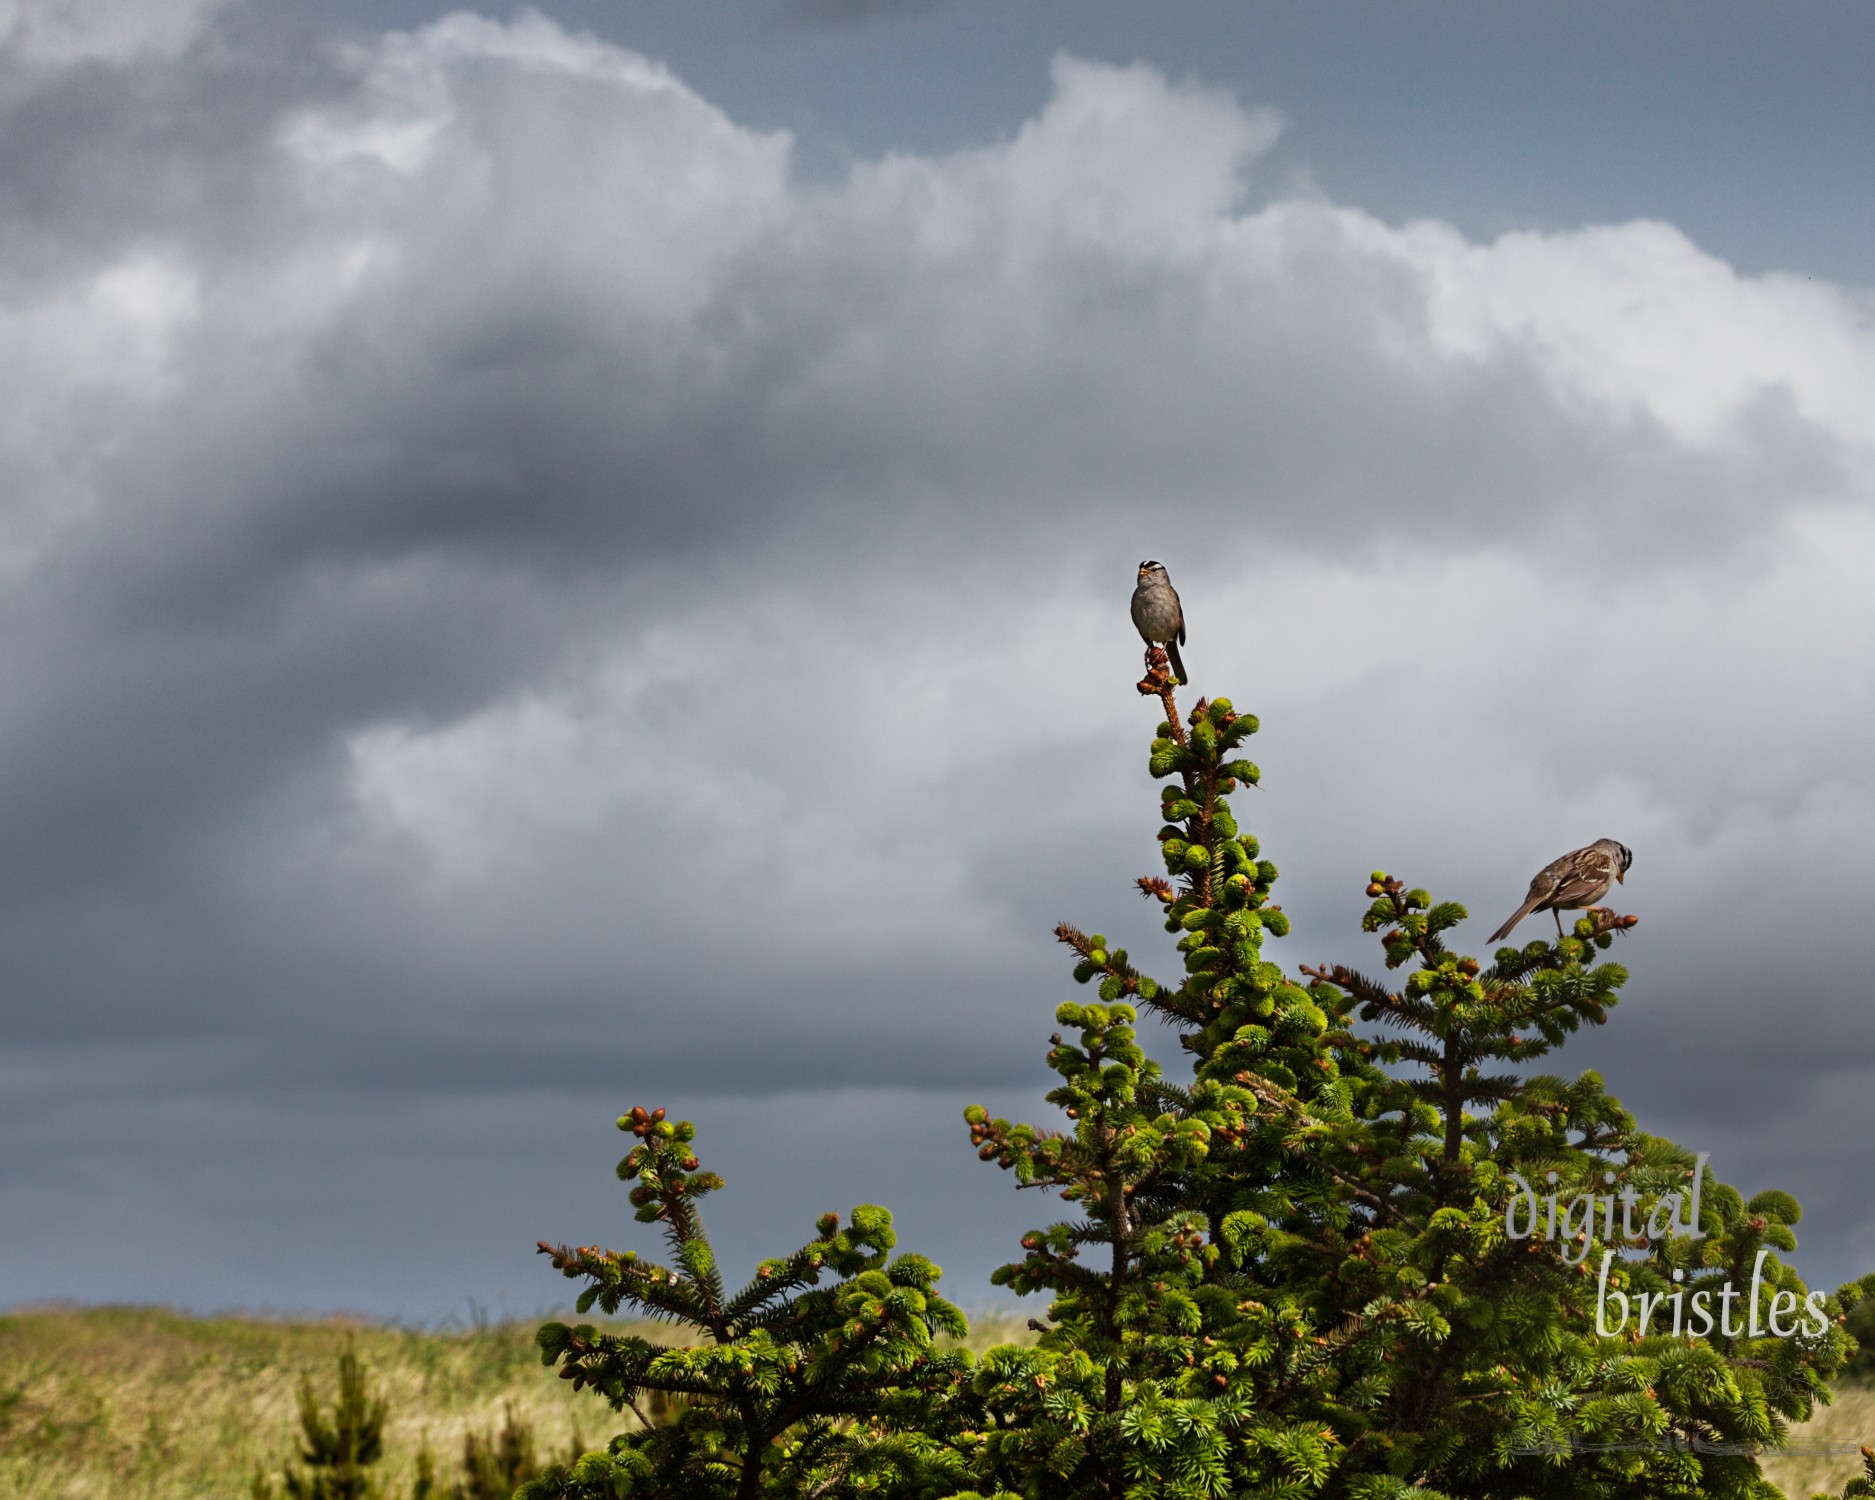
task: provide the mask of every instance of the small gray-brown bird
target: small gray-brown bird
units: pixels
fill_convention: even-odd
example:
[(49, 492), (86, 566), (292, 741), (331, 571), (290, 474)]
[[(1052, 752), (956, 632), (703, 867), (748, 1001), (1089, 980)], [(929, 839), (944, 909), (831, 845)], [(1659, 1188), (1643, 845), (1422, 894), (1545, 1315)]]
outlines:
[(1550, 910), (1555, 916), (1559, 940), (1563, 934), (1559, 911), (1587, 908), (1602, 900), (1613, 884), (1622, 882), (1632, 862), (1632, 851), (1614, 839), (1605, 838), (1566, 854), (1547, 865), (1531, 880), (1526, 901), (1488, 940), (1495, 943), (1505, 938), (1524, 917), (1535, 911)]
[(1185, 623), (1179, 596), (1171, 584), (1165, 568), (1155, 560), (1139, 563), (1136, 588), (1131, 600), (1131, 618), (1147, 646), (1162, 645), (1166, 650), (1172, 669), (1181, 684), (1189, 682), (1177, 648), (1186, 641)]

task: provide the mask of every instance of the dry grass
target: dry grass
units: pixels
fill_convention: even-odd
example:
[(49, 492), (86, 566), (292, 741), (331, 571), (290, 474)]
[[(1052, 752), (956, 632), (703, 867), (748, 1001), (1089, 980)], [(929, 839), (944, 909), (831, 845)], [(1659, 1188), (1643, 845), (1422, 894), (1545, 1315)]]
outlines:
[[(564, 1453), (577, 1435), (595, 1447), (621, 1425), (601, 1400), (588, 1392), (577, 1396), (538, 1361), (533, 1324), (500, 1324), (458, 1332), (424, 1332), (342, 1319), (308, 1322), (245, 1317), (193, 1318), (155, 1308), (45, 1308), (0, 1315), (0, 1500), (243, 1500), (260, 1468), (277, 1478), (298, 1437), (296, 1394), (306, 1373), (328, 1406), (336, 1390), (337, 1358), (350, 1340), (377, 1390), (390, 1398), (385, 1460), (377, 1470), (400, 1493), (407, 1493), (419, 1448), (428, 1442), (446, 1479), (454, 1477), (465, 1432), (496, 1430), (508, 1405), (532, 1428), (542, 1456)], [(1019, 1320), (973, 1319), (971, 1346), (1028, 1339)], [(652, 1338), (669, 1330), (641, 1327)]]
[[(1818, 1493), (1839, 1494), (1846, 1480), (1862, 1476), (1863, 1466), (1853, 1447), (1864, 1443), (1875, 1447), (1875, 1385), (1842, 1385), (1835, 1389), (1833, 1405), (1819, 1408), (1808, 1423), (1791, 1433), (1791, 1445), (1799, 1451), (1764, 1459), (1762, 1472), (1792, 1500), (1805, 1500)], [(1802, 1453), (1802, 1446), (1828, 1444), (1850, 1448), (1849, 1452), (1830, 1455)]]
[(582, 1402), (538, 1363), (530, 1326), (498, 1325), (461, 1333), (425, 1333), (344, 1320), (294, 1322), (244, 1318), (193, 1319), (156, 1308), (35, 1309), (0, 1317), (0, 1496), (21, 1500), (245, 1496), (257, 1469), (276, 1474), (298, 1439), (296, 1392), (307, 1373), (328, 1404), (335, 1392), (337, 1357), (350, 1340), (390, 1407), (383, 1474), (407, 1487), (418, 1449), (426, 1440), (446, 1468), (452, 1468), (466, 1431), (496, 1428), (506, 1402), (531, 1425), (544, 1452), (566, 1447), (578, 1423), (595, 1440), (611, 1414), (589, 1394)]
[[(617, 1430), (617, 1418), (590, 1392), (577, 1397), (537, 1361), (531, 1324), (496, 1324), (458, 1332), (424, 1332), (343, 1319), (294, 1321), (247, 1317), (193, 1318), (153, 1308), (46, 1308), (0, 1315), (0, 1500), (244, 1500), (258, 1468), (276, 1476), (297, 1438), (296, 1391), (308, 1372), (327, 1403), (335, 1392), (337, 1355), (351, 1342), (390, 1405), (386, 1458), (379, 1470), (397, 1492), (407, 1493), (418, 1449), (427, 1442), (450, 1478), (466, 1432), (498, 1429), (507, 1405), (532, 1428), (542, 1455), (564, 1453), (576, 1435), (595, 1446)], [(1847, 1386), (1792, 1438), (1795, 1444), (1875, 1442), (1875, 1386)], [(1862, 1469), (1857, 1456), (1798, 1454), (1766, 1458), (1763, 1471), (1793, 1500), (1839, 1489)], [(1028, 1340), (1021, 1318), (983, 1314), (972, 1319), (972, 1348)]]

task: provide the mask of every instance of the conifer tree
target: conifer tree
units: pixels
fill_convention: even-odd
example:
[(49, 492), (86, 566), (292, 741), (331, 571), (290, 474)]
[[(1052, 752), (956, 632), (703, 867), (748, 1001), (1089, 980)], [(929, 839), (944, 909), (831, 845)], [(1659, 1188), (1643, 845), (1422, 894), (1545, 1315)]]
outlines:
[[(675, 1320), (692, 1340), (674, 1349), (590, 1326), (542, 1328), (542, 1359), (641, 1420), (602, 1452), (522, 1488), (523, 1497), (1022, 1496), (1029, 1500), (1217, 1500), (1223, 1496), (1579, 1500), (1673, 1495), (1770, 1498), (1755, 1457), (1811, 1412), (1853, 1344), (1842, 1324), (1864, 1288), (1813, 1297), (1786, 1263), (1800, 1210), (1784, 1192), (1744, 1199), (1676, 1144), (1644, 1133), (1592, 1072), (1569, 1078), (1540, 1068), (1581, 1027), (1607, 1025), (1629, 976), (1609, 955), (1635, 919), (1597, 907), (1561, 936), (1475, 958), (1450, 944), (1465, 908), (1374, 871), (1363, 925), (1381, 944), (1385, 981), (1337, 963), (1286, 971), (1263, 953), (1291, 924), (1272, 896), (1278, 872), (1230, 806), (1261, 774), (1240, 752), (1258, 724), (1219, 698), (1180, 715), (1162, 650), (1140, 685), (1165, 711), (1148, 759), (1159, 793), (1161, 874), (1139, 879), (1184, 960), (1177, 984), (1157, 982), (1099, 933), (1056, 929), (1097, 1000), (1060, 1005), (1048, 1054), (1062, 1129), (965, 1113), (979, 1155), (1068, 1204), (1071, 1217), (1029, 1232), (996, 1283), (1050, 1299), (1037, 1344), (993, 1349), (977, 1364), (935, 1342), (964, 1323), (934, 1292), (937, 1270), (915, 1255), (891, 1260), (890, 1215), (866, 1206), (729, 1294), (694, 1207), (721, 1180), (698, 1169), (691, 1127), (639, 1109), (619, 1123), (640, 1141), (620, 1167), (642, 1221), (663, 1224), (673, 1266), (595, 1247), (541, 1246), (565, 1275), (589, 1281), (579, 1305)], [(1137, 1035), (1142, 1014), (1171, 1025), (1191, 1063), (1190, 1082), (1171, 1081)], [(1702, 1294), (1728, 1310), (1707, 1328), (1685, 1315)], [(1814, 1308), (1798, 1334), (1760, 1323)]]
[[(462, 1478), (450, 1486), (450, 1500), (508, 1500), (522, 1483), (538, 1476), (542, 1467), (536, 1460), (532, 1426), (518, 1419), (511, 1404), (505, 1408), (502, 1427), (493, 1435), (471, 1429), (464, 1433), (460, 1464)], [(580, 1445), (576, 1441), (572, 1458), (578, 1460)]]
[[(965, 1380), (969, 1357), (940, 1347), (939, 1337), (967, 1332), (963, 1315), (934, 1292), (940, 1270), (918, 1254), (889, 1257), (896, 1240), (887, 1210), (863, 1204), (844, 1228), (831, 1212), (818, 1219), (815, 1238), (790, 1256), (763, 1261), (746, 1287), (730, 1292), (699, 1218), (698, 1200), (723, 1186), (717, 1174), (700, 1170), (692, 1125), (639, 1107), (618, 1122), (639, 1141), (619, 1166), (640, 1222), (661, 1224), (673, 1258), (670, 1266), (647, 1261), (633, 1251), (540, 1244), (565, 1277), (587, 1281), (578, 1310), (629, 1311), (678, 1324), (686, 1341), (675, 1348), (588, 1325), (546, 1324), (538, 1335), (544, 1364), (559, 1364), (561, 1377), (639, 1415), (639, 1427), (518, 1491), (526, 1499), (633, 1496), (664, 1500), (754, 1500), (760, 1497), (940, 1496), (955, 1491), (967, 1471), (944, 1418), (945, 1397)], [(663, 1423), (651, 1423), (637, 1403), (651, 1392), (678, 1400)]]
[[(1082, 1033), (1073, 1043), (1056, 1034), (1048, 1060), (1065, 1081), (1049, 1096), (1074, 1122), (1068, 1135), (966, 1112), (980, 1156), (1013, 1170), (1019, 1182), (1053, 1187), (1085, 1216), (1025, 1235), (1026, 1259), (997, 1273), (999, 1284), (1055, 1295), (1039, 1345), (990, 1351), (972, 1386), (996, 1423), (985, 1476), (1027, 1496), (1315, 1494), (1341, 1462), (1342, 1435), (1323, 1418), (1336, 1399), (1340, 1329), (1331, 1338), (1285, 1278), (1269, 1275), (1262, 1226), (1316, 1210), (1329, 1222), (1342, 1207), (1339, 1184), (1307, 1163), (1300, 1121), (1259, 1101), (1259, 1085), (1300, 1110), (1345, 1114), (1345, 1094), (1323, 1036), (1329, 1020), (1310, 995), (1260, 956), (1262, 932), (1286, 933), (1287, 917), (1268, 900), (1277, 871), (1231, 817), (1229, 793), (1259, 780), (1258, 768), (1235, 754), (1257, 725), (1224, 700), (1199, 704), (1187, 732), (1177, 715), (1162, 652), (1140, 690), (1161, 696), (1168, 714), (1150, 754), (1153, 774), (1166, 779), (1160, 840), (1167, 876), (1141, 879), (1186, 953), (1184, 982), (1168, 988), (1135, 969), (1125, 952), (1064, 923), (1056, 935), (1077, 954), (1076, 979), (1099, 982), (1100, 1004), (1061, 1006), (1057, 1021)], [(1182, 1044), (1208, 1062), (1189, 1089), (1170, 1085), (1136, 1045), (1134, 1000), (1180, 1025)], [(1231, 1154), (1231, 1171), (1214, 1168), (1220, 1151)]]
[[(1795, 1201), (1775, 1191), (1751, 1200), (1702, 1176), (1699, 1224), (1630, 1235), (1599, 1221), (1570, 1226), (1569, 1242), (1511, 1236), (1504, 1217), (1524, 1182), (1559, 1196), (1652, 1202), (1677, 1189), (1691, 1202), (1691, 1155), (1641, 1132), (1591, 1072), (1573, 1080), (1526, 1071), (1584, 1024), (1604, 1024), (1628, 975), (1603, 955), (1634, 920), (1596, 909), (1561, 940), (1499, 950), (1489, 965), (1446, 946), (1465, 909), (1375, 872), (1364, 927), (1380, 936), (1388, 969), (1412, 966), (1397, 991), (1342, 966), (1304, 969), (1295, 981), (1262, 956), (1263, 936), (1284, 936), (1289, 920), (1270, 899), (1277, 871), (1230, 813), (1229, 795), (1261, 777), (1236, 751), (1257, 726), (1225, 701), (1203, 702), (1181, 723), (1162, 655), (1139, 686), (1166, 709), (1149, 763), (1163, 787), (1159, 839), (1167, 875), (1138, 882), (1178, 936), (1186, 974), (1176, 987), (1153, 981), (1101, 937), (1062, 925), (1081, 983), (1099, 981), (1101, 1003), (1057, 1012), (1077, 1040), (1051, 1039), (1068, 1134), (967, 1113), (979, 1154), (1075, 1203), (1084, 1217), (1032, 1232), (999, 1282), (1055, 1298), (1039, 1345), (991, 1351), (972, 1385), (995, 1422), (981, 1473), (1028, 1496), (1282, 1494), (1534, 1496), (1767, 1493), (1752, 1454), (1809, 1412), (1849, 1345), (1837, 1322), (1857, 1288), (1825, 1301), (1826, 1331), (1804, 1339), (1668, 1329), (1663, 1299), (1759, 1278), (1761, 1311), (1780, 1293), (1802, 1307), (1806, 1291), (1774, 1252), (1794, 1248)], [(1191, 1087), (1170, 1086), (1135, 1043), (1133, 1002), (1172, 1023), (1195, 1062)], [(1603, 1337), (1594, 1316), (1607, 1295), (1650, 1298), (1661, 1325)]]
[[(287, 1500), (363, 1500), (376, 1493), (370, 1470), (383, 1458), (383, 1438), (388, 1409), (387, 1399), (370, 1391), (368, 1377), (354, 1350), (349, 1346), (340, 1354), (338, 1393), (329, 1418), (318, 1398), (310, 1375), (304, 1376), (297, 1397), (302, 1436), (298, 1457), (301, 1467), (288, 1466), (281, 1477)], [(263, 1474), (256, 1476), (252, 1490), (256, 1500), (271, 1500), (274, 1490)]]
[[(1321, 1132), (1315, 1147), (1337, 1171), (1385, 1184), (1330, 1284), (1335, 1309), (1420, 1295), (1421, 1321), (1397, 1325), (1415, 1336), (1386, 1338), (1373, 1409), (1360, 1414), (1349, 1462), (1458, 1495), (1585, 1496), (1685, 1492), (1739, 1496), (1762, 1493), (1753, 1452), (1809, 1412), (1848, 1344), (1833, 1322), (1814, 1338), (1735, 1337), (1723, 1326), (1693, 1337), (1684, 1302), (1696, 1291), (1761, 1285), (1760, 1312), (1781, 1291), (1802, 1305), (1804, 1286), (1771, 1252), (1795, 1249), (1796, 1204), (1786, 1193), (1764, 1192), (1747, 1205), (1729, 1186), (1692, 1175), (1699, 1163), (1672, 1143), (1641, 1133), (1592, 1072), (1575, 1079), (1490, 1070), (1539, 1060), (1583, 1024), (1605, 1024), (1627, 972), (1599, 957), (1634, 920), (1595, 909), (1561, 940), (1499, 950), (1490, 966), (1448, 949), (1444, 937), (1466, 913), (1376, 871), (1365, 926), (1381, 935), (1388, 968), (1416, 965), (1397, 990), (1341, 967), (1313, 971), (1321, 987), (1398, 1036), (1368, 1047), (1386, 1069), (1360, 1073), (1354, 1095), (1357, 1129)], [(1674, 1192), (1688, 1215), (1698, 1187), (1699, 1224), (1645, 1215)], [(1625, 1314), (1638, 1295), (1649, 1297), (1649, 1327), (1637, 1313), (1597, 1324), (1610, 1295)], [(1550, 1196), (1564, 1208), (1556, 1239), (1547, 1238)], [(1521, 1205), (1528, 1237), (1509, 1234)]]

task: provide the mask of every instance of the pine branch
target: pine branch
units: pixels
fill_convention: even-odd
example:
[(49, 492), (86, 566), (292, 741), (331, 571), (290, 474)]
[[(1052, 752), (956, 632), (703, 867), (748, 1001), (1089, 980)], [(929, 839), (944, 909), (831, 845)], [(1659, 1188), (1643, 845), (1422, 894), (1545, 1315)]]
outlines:
[(1161, 701), (1165, 714), (1165, 722), (1170, 736), (1182, 749), (1188, 745), (1188, 739), (1180, 721), (1175, 696), (1175, 682), (1171, 673), (1168, 655), (1162, 647), (1150, 646), (1147, 650), (1147, 674), (1135, 685), (1141, 696), (1157, 696)]
[[(1424, 1233), (1424, 1225), (1392, 1203), (1308, 1148), (1307, 1143), (1285, 1136), (1283, 1148), (1331, 1177), (1356, 1200), (1384, 1215), (1390, 1220), (1417, 1233)], [(1277, 1109), (1294, 1122), (1325, 1137), (1332, 1137), (1335, 1133), (1332, 1127), (1314, 1116), (1288, 1092), (1254, 1074), (1240, 1073), (1237, 1080), (1253, 1092), (1258, 1100)]]
[(1371, 1008), (1377, 1013), (1391, 1009), (1402, 1003), (1402, 997), (1379, 983), (1341, 964), (1314, 966), (1304, 964), (1299, 967), (1303, 975), (1334, 986), (1350, 994), (1362, 1005)]

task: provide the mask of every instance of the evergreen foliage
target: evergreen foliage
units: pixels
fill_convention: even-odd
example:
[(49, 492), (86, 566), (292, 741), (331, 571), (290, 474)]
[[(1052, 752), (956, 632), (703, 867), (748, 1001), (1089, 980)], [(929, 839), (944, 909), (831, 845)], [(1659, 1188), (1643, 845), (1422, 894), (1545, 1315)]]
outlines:
[[(641, 1222), (661, 1224), (673, 1257), (669, 1266), (594, 1246), (540, 1245), (566, 1277), (588, 1281), (577, 1308), (614, 1315), (622, 1308), (677, 1323), (693, 1341), (675, 1348), (585, 1325), (546, 1324), (538, 1335), (544, 1363), (559, 1363), (561, 1377), (599, 1392), (617, 1409), (633, 1408), (640, 1426), (519, 1491), (528, 1500), (629, 1495), (674, 1500), (768, 1496), (944, 1495), (954, 1492), (967, 1471), (944, 1420), (944, 1395), (967, 1378), (968, 1355), (940, 1348), (939, 1336), (966, 1332), (964, 1317), (934, 1292), (939, 1269), (919, 1255), (890, 1256), (895, 1240), (888, 1211), (863, 1204), (844, 1228), (831, 1212), (818, 1219), (815, 1238), (789, 1256), (764, 1261), (748, 1286), (729, 1292), (698, 1214), (697, 1201), (723, 1185), (720, 1176), (699, 1170), (692, 1125), (639, 1107), (617, 1122), (639, 1141), (618, 1167)], [(653, 1392), (677, 1401), (654, 1423), (636, 1403)]]
[[(286, 1500), (366, 1500), (377, 1493), (370, 1470), (383, 1456), (383, 1437), (388, 1408), (388, 1400), (371, 1392), (367, 1375), (354, 1350), (348, 1347), (339, 1356), (338, 1392), (329, 1417), (320, 1403), (310, 1375), (304, 1376), (297, 1396), (302, 1435), (298, 1467), (289, 1464), (281, 1477)], [(264, 1476), (257, 1476), (252, 1490), (256, 1500), (271, 1500), (274, 1490)]]
[[(340, 1354), (338, 1393), (329, 1417), (321, 1405), (310, 1376), (303, 1377), (297, 1398), (301, 1437), (296, 1465), (287, 1465), (278, 1491), (264, 1473), (255, 1476), (249, 1493), (257, 1500), (379, 1500), (394, 1493), (371, 1472), (383, 1457), (389, 1398), (372, 1392), (369, 1374), (351, 1347)], [(509, 1500), (518, 1486), (542, 1473), (530, 1425), (517, 1417), (510, 1403), (498, 1434), (471, 1430), (464, 1434), (460, 1479), (447, 1487), (448, 1500)], [(435, 1459), (426, 1442), (417, 1455), (417, 1470), (409, 1490), (410, 1500), (437, 1500), (443, 1493), (436, 1471)], [(577, 1459), (582, 1445), (575, 1436), (571, 1458)]]
[(1845, 1364), (1842, 1372), (1845, 1376), (1865, 1381), (1875, 1379), (1875, 1296), (1867, 1295), (1875, 1290), (1875, 1273), (1860, 1279), (1858, 1286), (1864, 1294), (1863, 1299), (1849, 1310), (1845, 1327), (1849, 1335), (1857, 1341), (1858, 1348)]
[[(533, 1429), (528, 1423), (518, 1418), (511, 1403), (504, 1410), (502, 1426), (494, 1433), (470, 1429), (464, 1434), (460, 1462), (461, 1478), (450, 1485), (449, 1500), (509, 1500), (519, 1486), (542, 1475), (546, 1467), (537, 1458)], [(576, 1433), (567, 1462), (577, 1462), (584, 1447)], [(418, 1492), (412, 1500), (425, 1500), (420, 1475)]]
[[(1466, 909), (1374, 871), (1362, 926), (1380, 942), (1383, 979), (1337, 964), (1286, 971), (1263, 952), (1290, 924), (1272, 895), (1279, 871), (1233, 815), (1231, 797), (1261, 779), (1241, 750), (1258, 723), (1219, 698), (1181, 718), (1162, 651), (1139, 686), (1165, 709), (1148, 761), (1158, 781), (1162, 873), (1138, 880), (1184, 959), (1176, 984), (1154, 980), (1104, 937), (1063, 923), (1056, 931), (1097, 1000), (1062, 1004), (1048, 1054), (1062, 1129), (965, 1113), (978, 1155), (1066, 1203), (1072, 1216), (1029, 1232), (996, 1284), (1050, 1299), (1037, 1344), (994, 1348), (975, 1365), (932, 1341), (962, 1322), (930, 1293), (937, 1271), (911, 1255), (887, 1264), (889, 1217), (866, 1208), (728, 1297), (695, 1217), (695, 1198), (721, 1184), (690, 1155), (691, 1128), (637, 1110), (622, 1123), (642, 1141), (623, 1165), (641, 1220), (663, 1222), (677, 1268), (650, 1267), (629, 1253), (545, 1247), (609, 1314), (624, 1304), (678, 1320), (708, 1341), (672, 1351), (588, 1328), (544, 1327), (543, 1357), (622, 1408), (646, 1390), (683, 1399), (674, 1421), (637, 1430), (524, 1495), (1019, 1495), (1031, 1500), (1214, 1500), (1218, 1496), (1582, 1500), (1640, 1496), (1770, 1497), (1754, 1455), (1808, 1415), (1854, 1345), (1843, 1324), (1862, 1287), (1816, 1300), (1822, 1331), (1774, 1337), (1748, 1318), (1805, 1306), (1806, 1288), (1779, 1256), (1795, 1248), (1796, 1202), (1775, 1190), (1746, 1201), (1675, 1144), (1643, 1133), (1593, 1072), (1569, 1078), (1543, 1066), (1581, 1027), (1607, 1024), (1629, 976), (1611, 951), (1636, 919), (1595, 907), (1562, 936), (1473, 957), (1450, 945)], [(1172, 1027), (1190, 1064), (1189, 1081), (1170, 1080), (1136, 1034), (1142, 1012)], [(1728, 1285), (1757, 1299), (1700, 1330), (1688, 1310)], [(1684, 1220), (1648, 1211), (1678, 1192)], [(823, 1268), (842, 1279), (810, 1291)]]
[(1842, 1500), (1866, 1500), (1870, 1497), (1875, 1497), (1875, 1451), (1865, 1444), (1861, 1449), (1864, 1473), (1848, 1482), (1842, 1492)]

